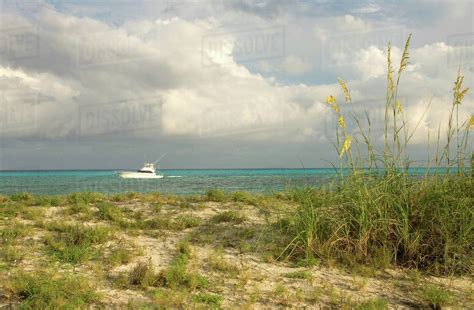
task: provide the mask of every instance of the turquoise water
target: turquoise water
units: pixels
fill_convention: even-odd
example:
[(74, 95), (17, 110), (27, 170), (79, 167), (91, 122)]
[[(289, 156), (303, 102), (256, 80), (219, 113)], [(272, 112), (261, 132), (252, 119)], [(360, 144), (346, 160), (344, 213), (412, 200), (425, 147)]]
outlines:
[(163, 179), (123, 179), (119, 177), (117, 171), (106, 170), (102, 171), (97, 170), (57, 171), (0, 171), (0, 193), (7, 194), (18, 192), (28, 192), (40, 195), (55, 195), (81, 191), (94, 191), (106, 193), (129, 192), (158, 192), (174, 194), (195, 194), (204, 193), (207, 189), (216, 188), (228, 191), (272, 192), (285, 190), (296, 186), (317, 185), (335, 175), (335, 171), (331, 168), (326, 169), (255, 169), (209, 170), (161, 170), (164, 175)]
[[(217, 188), (227, 191), (271, 192), (282, 191), (295, 187), (319, 185), (337, 175), (333, 168), (318, 168), (316, 169), (239, 169), (217, 170), (161, 170), (165, 177), (161, 179), (123, 179), (119, 177), (118, 171), (106, 170), (34, 171), (0, 171), (0, 193), (7, 194), (18, 192), (28, 192), (39, 195), (55, 195), (81, 191), (93, 191), (105, 193), (130, 192), (158, 192), (183, 195), (203, 193), (210, 188)], [(426, 172), (425, 168), (412, 168), (409, 172), (414, 175)]]

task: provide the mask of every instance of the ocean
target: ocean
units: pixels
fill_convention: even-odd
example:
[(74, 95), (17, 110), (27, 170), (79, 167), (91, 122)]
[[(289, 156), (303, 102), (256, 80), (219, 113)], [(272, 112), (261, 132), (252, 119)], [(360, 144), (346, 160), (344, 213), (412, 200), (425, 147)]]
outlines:
[[(312, 168), (308, 169), (200, 169), (160, 170), (165, 176), (161, 179), (121, 179), (118, 174), (119, 170), (64, 170), (42, 171), (0, 171), (0, 194), (9, 194), (21, 192), (27, 192), (39, 195), (59, 195), (73, 192), (92, 191), (106, 193), (133, 192), (159, 192), (168, 194), (187, 195), (205, 193), (208, 189), (217, 188), (228, 192), (241, 191), (268, 193), (284, 191), (297, 187), (321, 185), (337, 175), (336, 171), (332, 168)], [(426, 173), (427, 168), (410, 168), (409, 173), (415, 175)]]
[(20, 192), (28, 192), (38, 195), (57, 195), (83, 191), (93, 191), (105, 193), (132, 192), (157, 192), (182, 195), (201, 194), (212, 188), (217, 188), (226, 191), (243, 191), (267, 193), (282, 191), (295, 187), (308, 186), (315, 186), (336, 175), (335, 169), (329, 168), (320, 168), (318, 169), (210, 169), (160, 170), (165, 176), (161, 179), (123, 179), (119, 177), (118, 171), (108, 170), (69, 170), (47, 171), (0, 171), (0, 194), (10, 194)]

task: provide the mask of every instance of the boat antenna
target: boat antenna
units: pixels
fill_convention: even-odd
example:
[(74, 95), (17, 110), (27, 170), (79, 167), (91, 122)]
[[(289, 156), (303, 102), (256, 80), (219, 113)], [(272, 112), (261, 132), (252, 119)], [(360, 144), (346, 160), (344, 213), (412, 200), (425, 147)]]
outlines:
[(160, 158), (153, 162), (153, 164), (157, 164), (168, 154), (166, 153), (164, 154), (163, 154)]

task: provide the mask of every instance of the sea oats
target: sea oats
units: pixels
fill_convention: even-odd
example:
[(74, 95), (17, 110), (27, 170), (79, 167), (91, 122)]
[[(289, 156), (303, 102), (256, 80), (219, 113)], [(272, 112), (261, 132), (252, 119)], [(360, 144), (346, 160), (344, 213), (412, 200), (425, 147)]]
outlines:
[(341, 115), (339, 115), (338, 120), (338, 122), (341, 128), (346, 128), (346, 125), (344, 117)]
[(387, 78), (388, 86), (389, 93), (392, 93), (394, 89), (393, 72), (391, 58), (391, 42), (388, 43), (387, 54)]
[(407, 41), (406, 41), (404, 49), (401, 60), (400, 59), (400, 64), (398, 72), (399, 76), (400, 75), (402, 71), (406, 68), (409, 63), (409, 52), (410, 40), (412, 35), (411, 33), (408, 37)]
[(341, 78), (337, 78), (340, 85), (342, 89), (344, 94), (345, 100), (346, 103), (350, 103), (352, 102), (349, 90), (346, 84)]
[(456, 81), (455, 80), (455, 85), (453, 89), (453, 95), (454, 99), (453, 104), (455, 105), (460, 105), (464, 97), (469, 90), (469, 88), (462, 89), (462, 85), (464, 80), (464, 76), (461, 76), (458, 69), (458, 75)]
[(336, 98), (333, 96), (331, 95), (326, 98), (326, 103), (327, 103), (331, 105), (337, 104), (336, 103)]
[(351, 151), (351, 147), (352, 137), (350, 136), (346, 136), (345, 140), (341, 149), (340, 154), (339, 156), (342, 157), (342, 155), (346, 152), (350, 153)]
[(403, 110), (400, 100), (397, 100), (396, 103), (397, 109), (399, 113), (403, 113)]

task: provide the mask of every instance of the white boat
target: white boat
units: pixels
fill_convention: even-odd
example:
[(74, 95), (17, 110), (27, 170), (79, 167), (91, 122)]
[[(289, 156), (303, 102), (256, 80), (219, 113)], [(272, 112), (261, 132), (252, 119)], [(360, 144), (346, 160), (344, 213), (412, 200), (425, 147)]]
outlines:
[(156, 169), (153, 163), (145, 163), (143, 167), (140, 170), (136, 171), (124, 171), (119, 173), (119, 174), (121, 178), (134, 179), (156, 179), (163, 178), (163, 174), (158, 174), (156, 173)]

